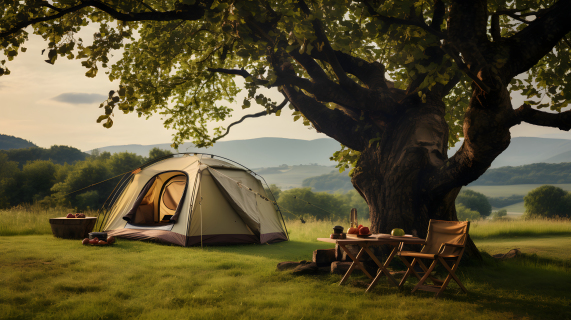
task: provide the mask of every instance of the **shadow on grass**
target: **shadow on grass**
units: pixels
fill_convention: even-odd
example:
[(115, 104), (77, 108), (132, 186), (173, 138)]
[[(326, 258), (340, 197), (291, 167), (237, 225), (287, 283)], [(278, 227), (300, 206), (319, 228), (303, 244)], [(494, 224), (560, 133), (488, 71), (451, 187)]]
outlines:
[(214, 252), (226, 252), (244, 255), (261, 256), (282, 261), (288, 261), (311, 260), (313, 255), (313, 251), (319, 249), (328, 249), (333, 247), (333, 245), (328, 243), (317, 242), (286, 241), (278, 243), (266, 245), (257, 245), (255, 244), (251, 245), (229, 246), (205, 247), (205, 249)]

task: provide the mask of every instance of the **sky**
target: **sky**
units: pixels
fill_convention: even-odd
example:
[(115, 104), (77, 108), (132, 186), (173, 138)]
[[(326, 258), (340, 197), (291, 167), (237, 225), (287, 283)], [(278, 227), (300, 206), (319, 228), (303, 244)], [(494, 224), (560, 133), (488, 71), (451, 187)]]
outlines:
[[(28, 50), (24, 53), (20, 52), (14, 60), (6, 63), (12, 74), (0, 77), (0, 133), (15, 136), (29, 140), (41, 147), (47, 148), (53, 145), (68, 145), (84, 151), (106, 146), (132, 144), (147, 145), (165, 143), (171, 143), (173, 131), (164, 128), (160, 115), (153, 116), (148, 119), (138, 118), (136, 114), (125, 114), (115, 111), (114, 126), (108, 130), (95, 121), (103, 112), (97, 106), (106, 99), (107, 92), (118, 89), (119, 81), (111, 82), (101, 69), (96, 78), (85, 78), (86, 69), (82, 67), (79, 60), (68, 60), (59, 56), (54, 66), (44, 62), (47, 54), (42, 56), (40, 52), (48, 46), (40, 37), (30, 34), (30, 40), (24, 45)], [(278, 137), (308, 140), (328, 137), (306, 127), (300, 121), (292, 122), (291, 111), (285, 107), (280, 117), (272, 115), (253, 119), (248, 119), (232, 128), (230, 134), (221, 141), (239, 140), (263, 137)], [(571, 133), (552, 128), (540, 127), (523, 123), (511, 129), (512, 137), (539, 137), (571, 139)], [(228, 105), (234, 108), (233, 116), (224, 122), (213, 123), (211, 127), (226, 125), (239, 119), (245, 114), (259, 112), (263, 108), (252, 104), (251, 108), (243, 111), (238, 104)], [(517, 108), (523, 101), (520, 97), (512, 93), (513, 106)], [(268, 95), (274, 101), (283, 101), (282, 95), (276, 92)], [(246, 93), (242, 92), (237, 97), (236, 101), (242, 101)], [(86, 40), (92, 37), (84, 36)]]

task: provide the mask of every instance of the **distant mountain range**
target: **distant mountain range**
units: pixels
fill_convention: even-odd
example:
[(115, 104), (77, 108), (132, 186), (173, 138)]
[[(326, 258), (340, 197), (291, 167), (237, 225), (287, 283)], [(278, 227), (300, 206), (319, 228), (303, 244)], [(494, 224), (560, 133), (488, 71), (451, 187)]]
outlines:
[[(280, 138), (258, 138), (257, 139), (226, 141), (218, 142), (212, 147), (204, 149), (194, 148), (192, 144), (184, 144), (179, 147), (179, 152), (195, 152), (212, 154), (230, 159), (239, 163), (249, 168), (276, 167), (284, 164), (291, 165), (306, 165), (311, 164), (323, 166), (330, 166), (336, 164), (328, 159), (333, 153), (341, 148), (339, 142), (332, 139), (325, 138), (313, 140), (303, 140)], [(168, 143), (163, 144), (149, 145), (132, 145), (110, 146), (98, 148), (100, 152), (107, 151), (113, 153), (126, 151), (135, 153), (144, 156), (148, 156), (150, 150), (155, 147), (176, 152)]]
[[(327, 138), (312, 140), (303, 140), (280, 138), (259, 138), (255, 139), (217, 142), (213, 147), (205, 149), (194, 148), (191, 144), (184, 144), (179, 148), (179, 152), (196, 152), (209, 153), (228, 158), (240, 163), (249, 168), (276, 167), (284, 164), (291, 165), (302, 165), (315, 164), (323, 166), (330, 166), (336, 164), (328, 159), (334, 152), (340, 149), (340, 144), (335, 140)], [(552, 163), (571, 162), (571, 140), (527, 137), (517, 137), (512, 139), (510, 145), (492, 164), (491, 168), (495, 168), (507, 166), (518, 166), (541, 162)], [(147, 156), (150, 150), (155, 147), (174, 151), (169, 143), (152, 145), (127, 145), (100, 147), (98, 151), (108, 151), (113, 153), (126, 151), (136, 153), (142, 156)], [(448, 151), (449, 156), (453, 155), (459, 148), (462, 143), (459, 143)]]
[(20, 138), (8, 135), (2, 134), (0, 134), (0, 150), (6, 150), (17, 149), (33, 147), (37, 147), (35, 144), (30, 141)]
[[(518, 166), (536, 163), (552, 163), (571, 162), (571, 140), (528, 137), (517, 137), (512, 139), (508, 148), (494, 160), (490, 168), (497, 168), (507, 166)], [(459, 148), (461, 144), (460, 142), (448, 151), (448, 155), (452, 156)]]

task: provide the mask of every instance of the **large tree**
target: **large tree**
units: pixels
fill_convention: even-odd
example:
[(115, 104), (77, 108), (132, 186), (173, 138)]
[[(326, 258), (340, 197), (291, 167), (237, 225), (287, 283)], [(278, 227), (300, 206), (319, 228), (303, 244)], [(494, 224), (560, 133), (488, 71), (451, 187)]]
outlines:
[[(454, 201), (461, 187), (477, 179), (510, 143), (510, 128), (522, 122), (570, 130), (571, 112), (562, 110), (571, 100), (570, 62), (571, 0), (503, 0), (377, 0), (347, 1), (337, 0), (263, 1), (186, 0), (174, 1), (144, 0), (36, 0), (4, 1), (0, 10), (0, 47), (11, 61), (23, 50), (29, 33), (40, 34), (46, 41), (46, 63), (55, 64), (58, 56), (79, 59), (91, 78), (104, 68), (111, 80), (119, 79), (121, 84), (101, 106), (105, 112), (97, 121), (110, 128), (114, 110), (148, 116), (156, 112), (163, 114), (166, 126), (177, 130), (174, 145), (188, 139), (200, 146), (209, 146), (227, 133), (230, 127), (208, 132), (206, 123), (226, 119), (231, 110), (220, 101), (233, 102), (242, 85), (248, 92), (242, 108), (249, 108), (253, 100), (264, 109), (251, 117), (279, 113), (286, 104), (295, 109), (293, 121), (298, 119), (342, 143), (343, 149), (335, 155), (341, 166), (353, 165), (352, 183), (369, 205), (373, 232), (387, 232), (396, 226), (425, 235), (429, 219), (456, 220)], [(76, 33), (89, 24), (99, 25), (92, 44), (84, 43)], [(262, 87), (273, 88), (285, 96), (285, 101), (279, 104), (256, 91)], [(511, 106), (510, 91), (519, 91), (528, 99), (523, 106)], [(463, 138), (462, 147), (453, 155), (447, 155), (448, 147)], [(111, 64), (112, 50), (122, 50), (122, 57)], [(8, 65), (3, 60), (0, 74), (9, 74)], [(539, 111), (546, 106), (557, 112)]]

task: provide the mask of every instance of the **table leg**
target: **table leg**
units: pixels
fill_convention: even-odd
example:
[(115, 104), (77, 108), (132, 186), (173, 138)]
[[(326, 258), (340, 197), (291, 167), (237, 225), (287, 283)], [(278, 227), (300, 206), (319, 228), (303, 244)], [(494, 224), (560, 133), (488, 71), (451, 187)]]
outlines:
[(385, 274), (389, 280), (389, 283), (391, 283), (395, 286), (398, 287), (398, 285), (395, 279), (386, 268), (390, 263), (397, 252), (398, 251), (396, 246), (395, 246), (387, 259), (384, 264), (381, 264), (376, 257), (374, 257), (373, 253), (367, 248), (368, 253), (378, 265), (380, 270), (379, 271), (365, 292), (369, 292), (376, 284), (382, 275)]
[(374, 279), (373, 278), (366, 270), (359, 260), (363, 255), (365, 252), (365, 246), (361, 246), (361, 249), (356, 257), (353, 256), (347, 248), (343, 245), (339, 244), (339, 245), (345, 252), (353, 261), (353, 262), (339, 284), (340, 285), (342, 285), (349, 277), (353, 271), (355, 267), (359, 267), (370, 279)]

